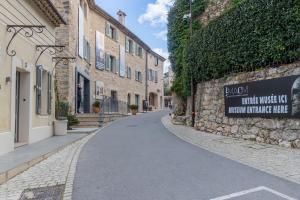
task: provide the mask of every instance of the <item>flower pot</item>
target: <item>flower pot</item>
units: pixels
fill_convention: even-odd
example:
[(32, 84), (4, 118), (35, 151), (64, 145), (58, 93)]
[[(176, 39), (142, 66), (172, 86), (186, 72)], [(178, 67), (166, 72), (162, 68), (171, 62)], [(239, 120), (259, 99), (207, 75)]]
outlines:
[(98, 114), (99, 112), (100, 114), (100, 107), (93, 107), (93, 112)]
[(62, 136), (67, 134), (67, 132), (68, 120), (58, 120), (54, 121), (54, 132), (55, 136)]
[(136, 110), (138, 109), (131, 109), (131, 111), (132, 115), (136, 115), (138, 111)]

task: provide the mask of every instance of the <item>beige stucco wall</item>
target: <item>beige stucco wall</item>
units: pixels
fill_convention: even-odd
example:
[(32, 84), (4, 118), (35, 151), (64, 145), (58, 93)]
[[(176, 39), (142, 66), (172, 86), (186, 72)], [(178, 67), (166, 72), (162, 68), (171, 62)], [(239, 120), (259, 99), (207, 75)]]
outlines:
[[(20, 116), (21, 123), (26, 123), (27, 130), (20, 130), (20, 135), (26, 134), (26, 136), (22, 136), (22, 138), (26, 138), (26, 143), (31, 143), (43, 139), (52, 135), (52, 126), (54, 118), (54, 110), (53, 110), (51, 115), (46, 114), (42, 116), (36, 114), (35, 109), (35, 94), (36, 70), (34, 64), (38, 55), (36, 51), (36, 45), (50, 43), (55, 41), (53, 36), (51, 40), (51, 33), (54, 34), (54, 26), (45, 18), (37, 7), (28, 1), (22, 1), (20, 5), (16, 0), (9, 1), (15, 8), (10, 7), (10, 5), (4, 2), (3, 6), (10, 9), (10, 10), (16, 17), (7, 15), (7, 16), (0, 15), (0, 100), (0, 147), (0, 155), (9, 151), (13, 150), (14, 145), (15, 113), (15, 105), (16, 71), (21, 71), (21, 73), (25, 73), (28, 78), (26, 85), (21, 81), (22, 89), (28, 90), (20, 97), (22, 102), (28, 102), (28, 109), (22, 113), (26, 113), (26, 115)], [(47, 26), (48, 33), (45, 29), (44, 34), (34, 34), (32, 38), (27, 38), (19, 34), (14, 39), (9, 49), (16, 51), (16, 56), (12, 57), (8, 56), (6, 52), (6, 48), (13, 34), (6, 32), (6, 25), (11, 23), (10, 19), (18, 24), (18, 19), (23, 19), (21, 12), (26, 16), (28, 21), (22, 23), (32, 24), (38, 22), (33, 20), (35, 16), (41, 24)], [(50, 55), (47, 51), (41, 58), (38, 64), (43, 65), (45, 70), (50, 71), (52, 70), (52, 60)], [(0, 11), (5, 13), (4, 8), (1, 6)], [(35, 133), (34, 129), (40, 129), (40, 131)], [(10, 78), (10, 82), (6, 82), (6, 78)], [(53, 98), (52, 107), (54, 109), (54, 100)], [(29, 11), (25, 10), (26, 7)]]

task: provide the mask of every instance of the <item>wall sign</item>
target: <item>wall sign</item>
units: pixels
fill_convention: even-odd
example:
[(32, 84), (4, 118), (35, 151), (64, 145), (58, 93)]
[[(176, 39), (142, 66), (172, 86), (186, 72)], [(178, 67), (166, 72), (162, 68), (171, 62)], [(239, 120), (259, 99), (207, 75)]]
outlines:
[(96, 31), (96, 47), (95, 64), (97, 69), (104, 70), (105, 64), (105, 58), (104, 54), (105, 56), (104, 49), (104, 34), (100, 32)]
[(297, 75), (280, 78), (272, 79), (260, 81), (250, 82), (240, 84), (224, 86), (225, 112), (226, 117), (274, 117), (272, 118), (281, 117), (300, 118), (300, 75)]

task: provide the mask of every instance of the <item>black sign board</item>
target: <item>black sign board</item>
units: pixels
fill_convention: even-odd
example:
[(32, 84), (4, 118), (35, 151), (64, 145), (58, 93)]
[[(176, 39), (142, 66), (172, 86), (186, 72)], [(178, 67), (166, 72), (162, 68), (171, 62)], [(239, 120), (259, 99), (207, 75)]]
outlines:
[(296, 76), (291, 76), (279, 78), (260, 81), (241, 83), (243, 84), (229, 85), (224, 86), (225, 110), (225, 115), (229, 117), (272, 117), (276, 118), (279, 117), (300, 118), (300, 75), (294, 75)]

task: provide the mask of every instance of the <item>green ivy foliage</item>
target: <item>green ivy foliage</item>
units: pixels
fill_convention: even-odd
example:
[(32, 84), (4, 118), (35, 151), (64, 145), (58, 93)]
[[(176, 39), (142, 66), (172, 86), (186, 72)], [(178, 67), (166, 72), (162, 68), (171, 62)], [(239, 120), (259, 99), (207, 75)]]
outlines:
[[(174, 6), (171, 9), (168, 16), (168, 47), (170, 54), (170, 60), (175, 77), (174, 82), (172, 87), (172, 91), (176, 92), (180, 96), (185, 97), (189, 95), (190, 81), (189, 83), (190, 75), (189, 68), (186, 61), (186, 52), (190, 38), (189, 23), (189, 19), (184, 20), (183, 17), (184, 15), (189, 13), (189, 0), (175, 0)], [(203, 13), (207, 4), (208, 0), (195, 0), (193, 4), (193, 28), (195, 31), (201, 29), (201, 24), (196, 18)]]
[[(300, 0), (233, 0), (232, 5), (219, 17), (212, 21), (206, 26), (198, 30), (193, 36), (188, 46), (186, 53), (186, 63), (193, 72), (193, 78), (198, 81), (209, 80), (215, 78), (221, 78), (235, 70), (242, 71), (251, 71), (282, 63), (288, 63), (300, 59)], [(178, 66), (175, 61), (175, 71)], [(178, 51), (177, 54), (181, 55)]]

